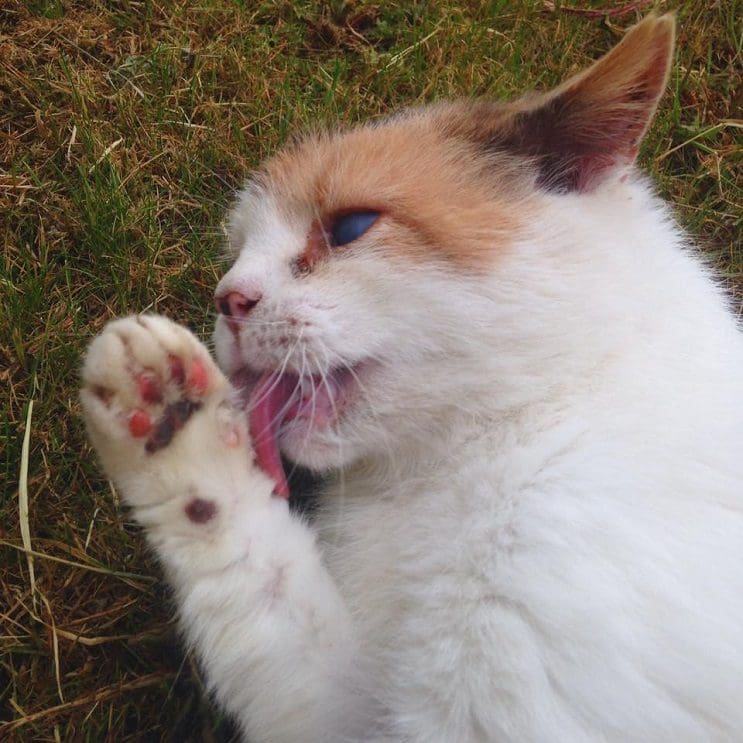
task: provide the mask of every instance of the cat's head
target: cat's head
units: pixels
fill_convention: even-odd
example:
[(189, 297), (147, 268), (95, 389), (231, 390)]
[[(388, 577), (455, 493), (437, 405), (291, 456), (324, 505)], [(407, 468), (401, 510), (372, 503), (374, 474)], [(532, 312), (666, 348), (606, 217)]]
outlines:
[[(248, 182), (232, 211), (228, 227), (233, 265), (217, 286), (216, 352), (224, 370), (249, 392), (253, 433), (263, 465), (275, 469), (277, 435), (283, 452), (296, 461), (320, 469), (341, 465), (367, 453), (399, 450), (408, 438), (444, 430), (451, 414), (478, 415), (484, 390), (494, 397), (509, 384), (496, 371), (508, 336), (516, 348), (530, 336), (522, 326), (523, 304), (509, 305), (509, 294), (523, 291), (516, 280), (509, 286), (509, 268), (529, 261), (519, 251), (539, 238), (541, 219), (562, 198), (574, 206), (575, 196), (590, 195), (625, 177), (665, 86), (674, 36), (673, 17), (650, 17), (632, 29), (612, 52), (551, 92), (504, 103), (455, 102), (414, 109), (350, 130), (306, 136), (269, 160)], [(496, 325), (504, 335), (498, 342), (492, 333)], [(537, 278), (545, 266), (531, 267)]]

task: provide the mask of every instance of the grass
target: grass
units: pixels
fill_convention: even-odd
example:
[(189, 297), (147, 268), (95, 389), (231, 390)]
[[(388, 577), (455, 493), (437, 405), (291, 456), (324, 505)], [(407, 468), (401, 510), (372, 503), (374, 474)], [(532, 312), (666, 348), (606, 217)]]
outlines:
[[(233, 731), (208, 702), (198, 670), (181, 649), (173, 629), (172, 607), (136, 528), (125, 520), (85, 441), (77, 400), (77, 375), (85, 343), (111, 316), (151, 309), (182, 320), (204, 337), (209, 333), (211, 294), (221, 271), (222, 218), (233, 190), (250, 169), (295, 130), (315, 122), (354, 121), (412, 103), (459, 95), (508, 96), (530, 87), (551, 85), (608, 49), (639, 14), (605, 16), (568, 12), (567, 7), (616, 9), (618, 2), (477, 2), (405, 3), (218, 0), (87, 0), (9, 0), (0, 10), (0, 383), (4, 392), (0, 419), (0, 739), (64, 741), (229, 740)], [(675, 202), (679, 219), (695, 234), (740, 304), (743, 293), (741, 226), (741, 58), (743, 9), (740, 0), (719, 0), (678, 6), (679, 46), (669, 92), (641, 156), (663, 195)]]

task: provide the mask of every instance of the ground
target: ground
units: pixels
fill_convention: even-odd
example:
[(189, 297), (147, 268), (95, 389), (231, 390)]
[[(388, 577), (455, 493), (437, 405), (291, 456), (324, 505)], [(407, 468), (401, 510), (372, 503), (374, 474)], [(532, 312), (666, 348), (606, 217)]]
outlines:
[[(80, 355), (91, 336), (112, 316), (150, 309), (180, 319), (206, 339), (212, 321), (211, 294), (224, 265), (221, 256), (224, 211), (244, 175), (292, 132), (308, 125), (355, 121), (406, 105), (451, 96), (508, 96), (533, 87), (546, 88), (608, 50), (653, 3), (587, 0), (408, 3), (192, 0), (5, 0), (0, 11), (0, 385), (4, 395), (0, 418), (0, 739), (41, 741), (227, 741), (234, 733), (208, 702), (198, 668), (177, 644), (171, 603), (137, 529), (125, 518), (86, 443), (77, 398)], [(739, 310), (743, 293), (743, 255), (741, 247), (741, 61), (743, 4), (738, 0), (678, 3), (679, 44), (668, 93), (640, 158), (722, 276)]]

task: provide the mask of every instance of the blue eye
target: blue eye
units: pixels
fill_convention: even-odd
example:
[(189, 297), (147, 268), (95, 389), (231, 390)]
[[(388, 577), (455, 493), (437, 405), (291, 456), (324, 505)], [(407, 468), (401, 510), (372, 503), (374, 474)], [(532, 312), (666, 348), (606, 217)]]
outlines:
[(355, 240), (362, 235), (375, 223), (379, 216), (379, 212), (373, 211), (361, 211), (357, 212), (352, 212), (339, 217), (333, 222), (330, 230), (334, 246), (340, 246), (345, 245)]

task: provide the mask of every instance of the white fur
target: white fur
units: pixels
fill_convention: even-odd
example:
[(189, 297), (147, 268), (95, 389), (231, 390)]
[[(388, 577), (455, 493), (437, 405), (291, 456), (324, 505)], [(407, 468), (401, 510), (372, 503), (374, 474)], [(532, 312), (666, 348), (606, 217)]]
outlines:
[[(300, 251), (308, 216), (285, 214), (254, 186), (232, 223), (241, 251), (221, 287), (259, 285), (264, 294), (236, 344), (221, 319), (216, 330), (217, 358), (229, 375), (246, 359), (310, 373), (372, 357), (376, 362), (362, 380), (365, 395), (333, 431), (308, 431), (282, 442), (287, 453), (300, 462), (337, 472), (315, 524), (322, 554), (306, 524), (269, 496), (270, 483), (239, 451), (212, 444), (218, 439), (219, 394), (135, 477), (129, 473), (136, 456), (89, 394), (83, 396), (91, 431), (106, 466), (143, 522), (175, 589), (187, 638), (201, 656), (214, 692), (252, 741), (736, 741), (743, 731), (743, 426), (743, 341), (720, 290), (643, 181), (614, 179), (591, 194), (535, 196), (539, 212), (489, 274), (473, 275), (430, 265), (396, 263), (376, 249), (386, 238), (386, 226), (300, 281), (292, 277), (287, 262)], [(153, 513), (142, 506), (153, 498), (180, 505), (191, 487), (220, 503), (218, 523), (192, 526), (178, 508)], [(126, 365), (90, 351), (86, 368), (87, 384)]]
[(421, 431), (420, 440), (400, 439), (390, 443), (405, 468), (390, 477), (388, 462), (345, 472), (345, 499), (329, 500), (335, 507), (328, 515), (329, 568), (350, 606), (367, 656), (375, 660), (374, 688), (388, 714), (389, 738), (398, 740), (595, 741), (739, 741), (743, 718), (743, 636), (739, 628), (743, 609), (743, 435), (739, 403), (743, 394), (743, 343), (716, 287), (687, 249), (662, 208), (641, 184), (614, 184), (593, 195), (550, 197), (539, 225), (540, 235), (525, 238), (512, 263), (501, 265), (486, 290), (494, 302), (486, 328), (472, 322), (474, 348), (491, 350), (473, 361), (491, 387), (469, 395), (464, 409)]

